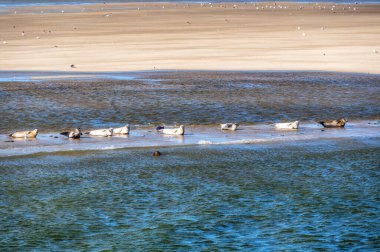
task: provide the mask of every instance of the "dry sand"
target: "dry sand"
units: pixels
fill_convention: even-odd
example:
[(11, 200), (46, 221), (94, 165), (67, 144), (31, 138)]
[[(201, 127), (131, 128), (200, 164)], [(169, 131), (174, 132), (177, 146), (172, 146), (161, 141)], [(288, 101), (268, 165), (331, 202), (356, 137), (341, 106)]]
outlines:
[[(380, 5), (355, 5), (311, 4), (268, 3), (252, 4), (232, 4), (177, 4), (129, 3), (127, 4), (110, 4), (65, 6), (14, 7), (3, 11), (0, 15), (0, 70), (116, 71), (159, 70), (312, 70), (375, 73), (380, 74)], [(70, 68), (73, 63), (77, 68)]]

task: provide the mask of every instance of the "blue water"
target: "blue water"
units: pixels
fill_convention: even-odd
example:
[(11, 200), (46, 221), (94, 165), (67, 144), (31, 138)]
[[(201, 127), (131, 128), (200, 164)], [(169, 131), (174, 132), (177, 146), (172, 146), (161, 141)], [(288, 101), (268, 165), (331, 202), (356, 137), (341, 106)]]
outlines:
[[(219, 0), (204, 1), (196, 0), (164, 0), (166, 1), (160, 0), (132, 0), (128, 1), (122, 0), (114, 0), (110, 1), (98, 0), (81, 0), (77, 1), (59, 0), (35, 0), (37, 1), (29, 0), (22, 0), (18, 1), (8, 0), (0, 0), (0, 6), (13, 6), (36, 5), (49, 5), (54, 4), (52, 5), (66, 4), (70, 5), (71, 4), (80, 4), (103, 3), (114, 3), (137, 2), (186, 2), (190, 3), (192, 2), (196, 3), (205, 2), (224, 2)], [(380, 3), (380, 1), (376, 0), (293, 0), (289, 1), (284, 0), (279, 2), (287, 2), (310, 3), (321, 3), (326, 2), (326, 3), (330, 2), (337, 3), (347, 3), (351, 4), (360, 3), (369, 3), (371, 4)], [(231, 2), (278, 2), (280, 1), (260, 0), (248, 1), (240, 0), (228, 1)]]
[(375, 251), (380, 249), (379, 237), (380, 225), (380, 200), (379, 196), (380, 182), (379, 164), (380, 148), (379, 141), (343, 140), (277, 145), (256, 145), (210, 146), (160, 149), (163, 155), (157, 159), (151, 156), (153, 149), (144, 149), (95, 152), (61, 153), (15, 158), (0, 158), (0, 251), (60, 251), (64, 250), (83, 251), (201, 251), (363, 251)]
[[(321, 119), (345, 116), (349, 118), (347, 128), (341, 129), (282, 132), (285, 140), (241, 145), (212, 145), (165, 147), (160, 142), (154, 147), (135, 147), (107, 150), (56, 148), (54, 152), (31, 152), (22, 156), (0, 157), (0, 251), (247, 251), (379, 251), (380, 215), (380, 134), (356, 134), (330, 138), (332, 131), (350, 131), (350, 127), (356, 127), (352, 119), (373, 127), (365, 121), (372, 118), (377, 126), (380, 113), (380, 75), (315, 72), (153, 72), (104, 74), (98, 75), (53, 79), (58, 73), (0, 73), (0, 134), (8, 134), (17, 129), (39, 128), (43, 132), (58, 132), (78, 126), (85, 128), (100, 128), (127, 123), (152, 127), (159, 123), (193, 125), (209, 125), (238, 120), (242, 124), (262, 124), (295, 119), (311, 124)], [(29, 146), (29, 140), (1, 143), (15, 153), (22, 154), (22, 145)], [(237, 137), (247, 133), (252, 140), (263, 130), (259, 127), (250, 134), (243, 128), (233, 134)], [(318, 131), (321, 136), (297, 141), (289, 135), (311, 134)], [(85, 140), (51, 139), (75, 145)], [(132, 134), (119, 141), (132, 142), (138, 137)], [(164, 153), (160, 158), (151, 157), (155, 149)], [(148, 136), (139, 136), (140, 141), (148, 141)], [(199, 133), (195, 128), (191, 133), (195, 137)]]

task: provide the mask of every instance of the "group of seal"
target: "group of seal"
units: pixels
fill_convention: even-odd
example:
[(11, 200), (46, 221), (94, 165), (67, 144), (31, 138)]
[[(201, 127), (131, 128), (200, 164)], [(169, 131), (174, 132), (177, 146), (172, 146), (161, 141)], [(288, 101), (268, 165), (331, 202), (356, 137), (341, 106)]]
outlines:
[[(348, 119), (342, 118), (339, 119), (335, 120), (328, 120), (320, 121), (318, 122), (326, 128), (340, 128), (344, 127)], [(292, 122), (278, 123), (274, 124), (274, 128), (281, 130), (294, 130), (299, 128), (300, 121), (294, 121)], [(221, 126), (221, 130), (227, 130), (236, 131), (239, 125), (238, 123), (226, 123), (219, 126)]]
[[(86, 134), (94, 136), (111, 137), (112, 136), (115, 134), (129, 134), (130, 130), (130, 127), (128, 123), (127, 125), (126, 125), (122, 127), (113, 129), (114, 128), (103, 129), (99, 129), (86, 132), (83, 134)], [(59, 134), (69, 137), (69, 138), (78, 139), (83, 135), (81, 130), (80, 128), (76, 128), (74, 131), (66, 132), (62, 132)]]
[[(98, 136), (102, 136), (106, 137), (111, 136), (114, 134), (129, 134), (130, 130), (130, 128), (128, 124), (124, 126), (119, 128), (111, 129), (113, 128), (105, 129), (94, 130), (84, 133), (89, 135)], [(25, 131), (15, 132), (9, 135), (10, 137), (15, 138), (36, 138), (38, 134), (38, 129), (35, 129), (31, 131)], [(81, 130), (81, 128), (77, 128), (72, 131), (68, 131), (62, 132), (60, 134), (73, 139), (79, 139), (83, 134)]]
[[(115, 134), (130, 134), (130, 128), (128, 124), (124, 126), (119, 128), (99, 129), (90, 131), (84, 133), (89, 135), (98, 136), (109, 137)], [(184, 125), (181, 125), (177, 128), (166, 128), (162, 126), (158, 126), (156, 129), (157, 131), (167, 135), (184, 135), (185, 131)], [(342, 118), (335, 120), (326, 120), (318, 122), (326, 128), (340, 128), (344, 127), (348, 119)], [(38, 128), (30, 131), (23, 131), (15, 132), (9, 135), (10, 137), (15, 138), (36, 138), (38, 134)], [(276, 129), (298, 129), (299, 125), (299, 121), (293, 121), (295, 122), (279, 123), (274, 125)], [(83, 135), (80, 128), (77, 128), (72, 131), (61, 132), (60, 134), (69, 137), (67, 138), (78, 139)], [(239, 126), (239, 123), (226, 123), (219, 125), (222, 131), (228, 130), (232, 131), (236, 131)]]

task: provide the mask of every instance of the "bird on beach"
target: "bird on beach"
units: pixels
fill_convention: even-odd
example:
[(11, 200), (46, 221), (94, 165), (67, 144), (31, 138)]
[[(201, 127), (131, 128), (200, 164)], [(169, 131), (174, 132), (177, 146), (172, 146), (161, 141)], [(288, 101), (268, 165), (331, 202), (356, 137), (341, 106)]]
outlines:
[(185, 129), (184, 125), (180, 125), (179, 128), (166, 128), (162, 126), (157, 127), (156, 130), (163, 133), (163, 134), (172, 135), (184, 135), (185, 131)]
[(129, 124), (126, 124), (125, 126), (118, 128), (114, 128), (113, 131), (114, 134), (129, 134), (130, 130), (130, 128)]
[(239, 123), (227, 123), (219, 125), (221, 126), (221, 130), (225, 130), (236, 131), (239, 126)]
[(319, 123), (325, 127), (325, 128), (329, 128), (344, 127), (346, 123), (347, 121), (348, 123), (348, 120), (344, 118), (340, 118), (342, 119), (334, 120), (326, 120), (318, 122)]
[(15, 138), (36, 138), (36, 137), (38, 134), (38, 129), (36, 129), (29, 131), (25, 131), (15, 132), (9, 135), (10, 137)]
[(70, 131), (62, 132), (59, 134), (69, 137), (67, 138), (79, 139), (82, 134), (82, 133), (80, 128), (76, 128), (74, 131)]
[(88, 135), (96, 136), (111, 137), (113, 134), (113, 128), (108, 128), (110, 129), (102, 129), (94, 130), (87, 132), (84, 133), (86, 134), (90, 134)]
[(276, 123), (275, 125), (276, 129), (298, 129), (299, 125), (299, 121), (293, 121), (295, 122), (281, 123)]

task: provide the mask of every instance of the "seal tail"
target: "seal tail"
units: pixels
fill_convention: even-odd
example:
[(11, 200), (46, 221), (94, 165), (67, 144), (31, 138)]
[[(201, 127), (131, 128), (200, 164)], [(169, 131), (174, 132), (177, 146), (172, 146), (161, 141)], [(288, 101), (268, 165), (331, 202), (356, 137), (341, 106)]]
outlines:
[(159, 126), (155, 128), (157, 129), (155, 130), (159, 131), (165, 128), (163, 127), (165, 126)]
[(68, 136), (69, 134), (69, 132), (61, 132), (60, 135)]

